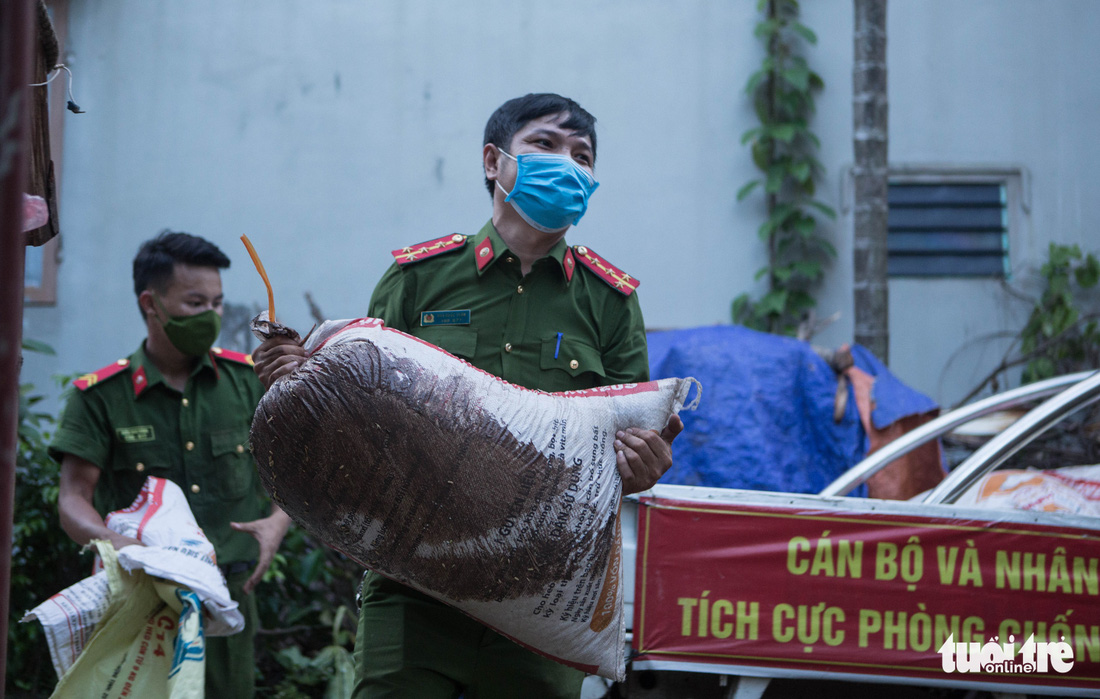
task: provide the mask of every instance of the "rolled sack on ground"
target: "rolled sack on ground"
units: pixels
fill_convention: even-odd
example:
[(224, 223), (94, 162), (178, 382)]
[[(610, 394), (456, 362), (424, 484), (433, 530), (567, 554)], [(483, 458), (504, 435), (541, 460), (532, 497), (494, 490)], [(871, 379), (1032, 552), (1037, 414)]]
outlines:
[[(673, 379), (554, 394), (520, 388), (475, 368), (432, 345), (368, 319), (326, 322), (307, 340), (311, 358), (289, 376), (274, 383), (257, 408), (250, 440), (263, 482), (277, 503), (313, 535), (368, 567), (455, 606), (524, 645), (561, 662), (616, 680), (624, 675), (619, 509), (622, 489), (613, 447), (616, 431), (631, 427), (659, 430), (682, 408), (695, 379)], [(262, 315), (253, 326), (270, 329)]]

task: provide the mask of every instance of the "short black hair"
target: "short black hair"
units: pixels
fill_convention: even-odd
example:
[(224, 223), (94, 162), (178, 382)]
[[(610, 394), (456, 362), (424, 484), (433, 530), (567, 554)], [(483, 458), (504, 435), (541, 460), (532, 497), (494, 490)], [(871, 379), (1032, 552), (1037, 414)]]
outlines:
[(227, 269), (230, 265), (230, 260), (216, 245), (200, 237), (185, 233), (164, 229), (154, 238), (143, 243), (133, 261), (133, 271), (134, 293), (139, 296), (146, 289), (152, 288), (163, 292), (172, 278), (175, 264), (180, 263), (194, 266)]
[[(575, 101), (554, 93), (530, 93), (524, 96), (512, 99), (501, 105), (490, 117), (485, 128), (483, 146), (491, 143), (502, 149), (510, 148), (512, 139), (516, 133), (532, 120), (549, 115), (564, 113), (568, 113), (570, 117), (560, 125), (580, 136), (588, 137), (592, 146), (593, 164), (596, 156), (596, 145), (595, 118)], [(485, 183), (492, 198), (494, 190), (494, 182), (486, 178)]]

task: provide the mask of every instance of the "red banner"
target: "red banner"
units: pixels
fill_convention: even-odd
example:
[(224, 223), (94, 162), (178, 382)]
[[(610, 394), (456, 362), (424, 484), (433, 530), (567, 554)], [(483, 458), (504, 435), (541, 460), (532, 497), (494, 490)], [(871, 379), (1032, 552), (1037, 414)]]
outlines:
[(774, 676), (828, 673), (961, 686), (978, 684), (1034, 686), (1100, 693), (1100, 542), (1095, 531), (1017, 523), (659, 499), (643, 499), (639, 512), (634, 631), (640, 661), (744, 667), (775, 671)]

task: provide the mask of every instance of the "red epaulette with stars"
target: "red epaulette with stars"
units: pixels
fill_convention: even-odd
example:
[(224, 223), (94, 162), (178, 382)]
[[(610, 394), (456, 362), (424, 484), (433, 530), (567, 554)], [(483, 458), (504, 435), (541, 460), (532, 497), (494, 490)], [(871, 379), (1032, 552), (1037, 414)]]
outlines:
[(74, 380), (73, 384), (78, 390), (83, 391), (95, 385), (100, 382), (118, 374), (131, 365), (129, 359), (120, 359), (96, 371), (81, 376)]
[(212, 346), (211, 352), (215, 357), (238, 363), (245, 364), (249, 366), (254, 366), (252, 355)]
[(401, 266), (433, 257), (451, 251), (461, 249), (466, 243), (467, 237), (458, 233), (392, 251), (397, 264)]
[(573, 247), (576, 256), (584, 267), (624, 295), (629, 296), (640, 285), (639, 281), (615, 267), (586, 247), (578, 245)]

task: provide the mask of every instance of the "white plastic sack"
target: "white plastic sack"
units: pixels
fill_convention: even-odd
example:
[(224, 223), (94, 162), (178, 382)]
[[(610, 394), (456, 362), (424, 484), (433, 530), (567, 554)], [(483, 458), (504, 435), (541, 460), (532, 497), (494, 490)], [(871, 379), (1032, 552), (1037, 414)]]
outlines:
[(206, 614), (205, 633), (210, 636), (228, 636), (244, 629), (244, 617), (230, 595), (221, 571), (217, 566), (214, 548), (196, 522), (182, 490), (172, 481), (150, 476), (135, 501), (127, 508), (110, 513), (105, 519), (105, 525), (113, 531), (141, 541), (145, 546), (127, 546), (117, 553), (119, 562), (127, 572), (139, 569), (153, 576), (173, 581), (196, 592), (203, 603)]
[(1100, 465), (1085, 465), (1046, 470), (1020, 470), (1010, 469), (995, 471), (986, 475), (959, 497), (955, 504), (985, 508), (1041, 511), (1093, 516), (1100, 516)]
[[(214, 549), (196, 523), (182, 492), (172, 481), (149, 476), (135, 501), (127, 508), (109, 514), (105, 520), (108, 529), (144, 542), (145, 546), (134, 545), (125, 547), (115, 555), (122, 570), (129, 572), (141, 571), (151, 576), (175, 582), (194, 592), (202, 602), (204, 610), (202, 633), (209, 636), (224, 636), (239, 632), (244, 626), (244, 618), (230, 595), (214, 559)], [(59, 677), (63, 676), (77, 660), (112, 604), (116, 604), (101, 557), (97, 556), (92, 568), (95, 574), (55, 594), (25, 614), (21, 622), (37, 620), (41, 623), (50, 651), (52, 663)]]
[(660, 431), (683, 406), (694, 379), (673, 379), (554, 394), (519, 388), (467, 364), (432, 345), (368, 319), (326, 322), (309, 339), (310, 360), (266, 392), (253, 421), (252, 446), (264, 483), (277, 503), (311, 533), (372, 569), (452, 605), (520, 643), (558, 661), (612, 679), (624, 678), (624, 633), (619, 512), (621, 486), (613, 446), (617, 430), (633, 427)]
[(110, 602), (84, 649), (60, 678), (50, 699), (123, 699), (129, 697), (148, 699), (202, 699), (204, 692), (205, 641), (202, 630), (201, 605), (195, 593), (169, 582), (157, 580), (141, 571), (128, 573), (119, 566), (115, 551), (108, 541), (94, 541), (103, 562), (104, 570), (101, 574), (108, 580)]
[(23, 624), (37, 619), (42, 627), (50, 653), (52, 664), (59, 678), (74, 664), (106, 612), (111, 602), (108, 575), (104, 569), (94, 575), (86, 578), (56, 594), (26, 613), (22, 619)]

